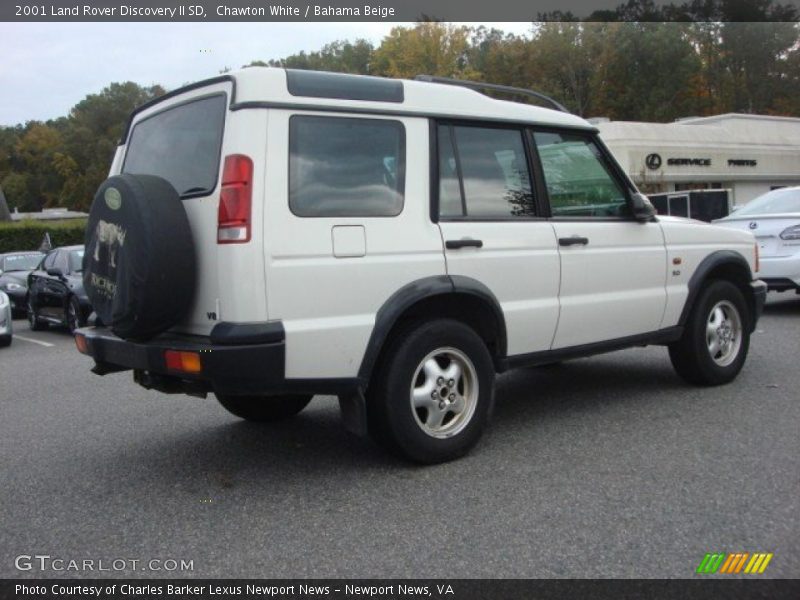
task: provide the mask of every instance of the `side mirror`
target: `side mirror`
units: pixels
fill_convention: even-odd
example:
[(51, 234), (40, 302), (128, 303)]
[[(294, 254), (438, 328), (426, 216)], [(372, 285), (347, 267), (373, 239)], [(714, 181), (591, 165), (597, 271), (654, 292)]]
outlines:
[(51, 276), (60, 278), (64, 276), (62, 270), (59, 268), (48, 268), (46, 272), (47, 272), (47, 274)]
[(647, 197), (640, 193), (635, 193), (632, 198), (632, 203), (633, 215), (636, 220), (642, 222), (646, 222), (651, 220), (656, 216), (657, 212), (655, 208)]

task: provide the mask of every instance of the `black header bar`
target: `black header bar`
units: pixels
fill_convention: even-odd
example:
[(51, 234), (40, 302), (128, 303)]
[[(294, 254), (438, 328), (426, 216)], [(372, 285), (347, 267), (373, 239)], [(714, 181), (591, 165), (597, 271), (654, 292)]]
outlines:
[[(657, 0), (652, 4), (657, 8), (672, 5), (673, 9), (663, 14), (657, 13), (611, 12), (626, 3), (621, 0), (475, 0), (205, 0), (44, 0), (10, 0), (0, 3), (0, 21), (15, 22), (134, 22), (138, 21), (185, 22), (323, 22), (382, 21), (408, 22), (422, 20), (433, 20), (467, 22), (519, 22), (566, 18), (601, 20), (720, 20), (714, 13), (714, 1), (703, 5), (713, 7), (702, 14), (692, 13), (692, 3), (687, 1), (666, 2)], [(721, 20), (796, 20), (800, 7), (800, 0), (773, 1), (780, 10), (760, 15), (744, 10), (723, 16)]]

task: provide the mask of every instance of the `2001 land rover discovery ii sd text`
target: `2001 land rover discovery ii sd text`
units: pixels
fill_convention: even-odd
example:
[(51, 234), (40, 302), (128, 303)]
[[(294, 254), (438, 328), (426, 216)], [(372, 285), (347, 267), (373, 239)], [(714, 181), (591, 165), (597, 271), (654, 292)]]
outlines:
[(439, 462), (461, 456), (478, 441), (492, 409), (494, 375), (516, 366), (541, 364), (648, 343), (666, 345), (675, 370), (690, 383), (712, 385), (730, 382), (742, 368), (767, 289), (755, 276), (759, 259), (752, 235), (679, 218), (659, 217), (619, 167), (589, 123), (564, 111), (493, 99), (475, 89), (493, 86), (426, 77), (411, 81), (265, 68), (251, 68), (176, 90), (133, 112), (106, 181), (100, 187), (91, 210), (84, 263), (85, 285), (102, 325), (77, 330), (77, 348), (94, 358), (96, 374), (132, 370), (135, 381), (148, 389), (202, 395), (212, 392), (231, 413), (249, 420), (274, 420), (298, 414), (316, 393), (338, 395), (346, 426), (417, 462)]

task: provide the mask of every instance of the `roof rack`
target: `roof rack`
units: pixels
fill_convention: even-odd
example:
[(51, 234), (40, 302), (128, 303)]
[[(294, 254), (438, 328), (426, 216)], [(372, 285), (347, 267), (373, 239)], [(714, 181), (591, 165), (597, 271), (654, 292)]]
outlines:
[(567, 108), (548, 96), (532, 90), (503, 85), (444, 77), (421, 74), (416, 76), (415, 80), (427, 82), (445, 84), (465, 87), (480, 92), (483, 90), (488, 90), (505, 93), (533, 97), (548, 103), (557, 110), (568, 113), (570, 112)]

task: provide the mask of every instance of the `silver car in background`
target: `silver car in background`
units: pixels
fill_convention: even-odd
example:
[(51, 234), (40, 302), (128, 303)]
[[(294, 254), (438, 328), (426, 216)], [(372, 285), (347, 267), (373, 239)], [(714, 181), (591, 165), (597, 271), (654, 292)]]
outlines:
[(716, 225), (748, 231), (754, 235), (758, 243), (760, 255), (760, 270), (757, 277), (767, 283), (770, 291), (779, 291), (794, 290), (800, 294), (800, 187), (787, 187), (773, 190), (754, 199), (725, 218), (714, 221)]
[(11, 304), (8, 295), (4, 292), (0, 291), (0, 347), (8, 346), (11, 344), (13, 332)]

